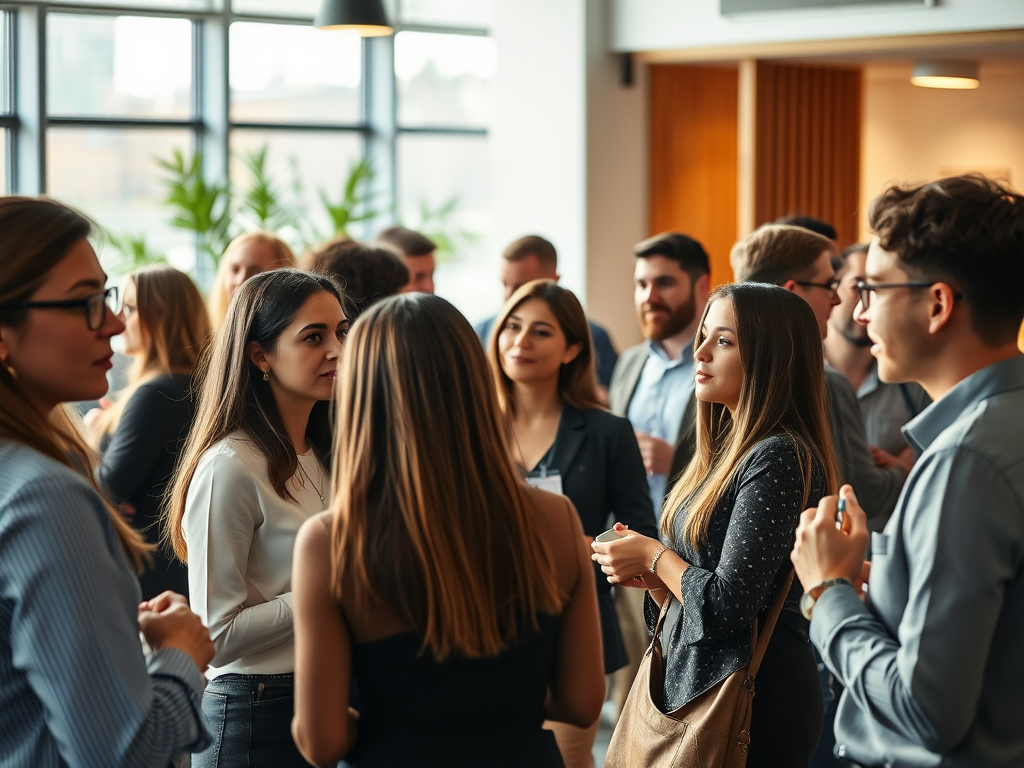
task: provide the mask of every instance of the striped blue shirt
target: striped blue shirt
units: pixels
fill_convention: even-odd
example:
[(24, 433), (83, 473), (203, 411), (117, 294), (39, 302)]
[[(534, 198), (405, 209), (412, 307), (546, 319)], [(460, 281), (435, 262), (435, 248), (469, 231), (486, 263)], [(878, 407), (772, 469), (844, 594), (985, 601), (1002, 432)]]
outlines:
[(6, 768), (166, 766), (177, 753), (199, 751), (210, 742), (199, 711), (199, 696), (204, 683), (200, 670), (186, 654), (176, 649), (158, 649), (146, 662), (136, 626), (140, 591), (103, 504), (82, 476), (19, 443), (0, 442), (0, 741), (0, 766)]

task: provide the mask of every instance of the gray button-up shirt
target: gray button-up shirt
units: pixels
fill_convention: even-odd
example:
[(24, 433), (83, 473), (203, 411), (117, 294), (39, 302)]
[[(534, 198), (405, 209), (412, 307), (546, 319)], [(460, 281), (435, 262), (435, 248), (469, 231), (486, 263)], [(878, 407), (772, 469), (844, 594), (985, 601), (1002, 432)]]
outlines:
[(872, 535), (870, 592), (867, 604), (861, 604), (852, 588), (841, 586), (826, 590), (815, 607), (810, 637), (844, 688), (835, 725), (837, 749), (849, 759), (867, 765), (969, 767), (1024, 766), (1024, 356), (990, 365), (965, 379), (905, 427), (905, 435), (920, 455), (885, 531)]
[(921, 386), (913, 382), (893, 384), (881, 382), (877, 372), (877, 363), (873, 360), (870, 371), (856, 392), (861, 410), (867, 439), (870, 445), (878, 447), (896, 456), (909, 445), (902, 433), (902, 427), (919, 414), (932, 402)]

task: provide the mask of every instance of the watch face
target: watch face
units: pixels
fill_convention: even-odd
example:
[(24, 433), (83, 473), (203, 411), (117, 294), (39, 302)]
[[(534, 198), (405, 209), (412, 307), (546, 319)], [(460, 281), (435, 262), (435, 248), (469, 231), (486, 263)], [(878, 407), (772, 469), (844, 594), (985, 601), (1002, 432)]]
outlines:
[(806, 619), (810, 621), (812, 616), (812, 612), (816, 601), (815, 597), (809, 592), (805, 592), (801, 597), (799, 605), (801, 613)]

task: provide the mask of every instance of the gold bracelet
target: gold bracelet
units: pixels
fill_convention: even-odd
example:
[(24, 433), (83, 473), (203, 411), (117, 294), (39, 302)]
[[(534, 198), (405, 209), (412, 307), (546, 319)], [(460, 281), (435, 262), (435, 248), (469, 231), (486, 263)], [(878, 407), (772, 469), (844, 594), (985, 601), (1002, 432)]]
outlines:
[(668, 548), (667, 546), (663, 546), (659, 552), (654, 556), (649, 572), (656, 575), (656, 569), (657, 563), (660, 558)]

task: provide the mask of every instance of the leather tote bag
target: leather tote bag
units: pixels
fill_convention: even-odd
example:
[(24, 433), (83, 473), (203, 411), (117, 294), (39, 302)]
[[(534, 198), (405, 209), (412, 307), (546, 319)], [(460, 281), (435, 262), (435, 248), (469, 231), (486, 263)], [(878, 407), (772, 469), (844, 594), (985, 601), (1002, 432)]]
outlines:
[(608, 768), (741, 768), (745, 767), (750, 740), (750, 722), (756, 675), (793, 580), (791, 571), (774, 603), (763, 630), (758, 637), (756, 618), (752, 623), (752, 655), (750, 664), (737, 670), (707, 691), (669, 714), (661, 711), (664, 700), (664, 672), (660, 637), (667, 612), (668, 601), (663, 607), (650, 645), (646, 651), (612, 737), (604, 765)]

